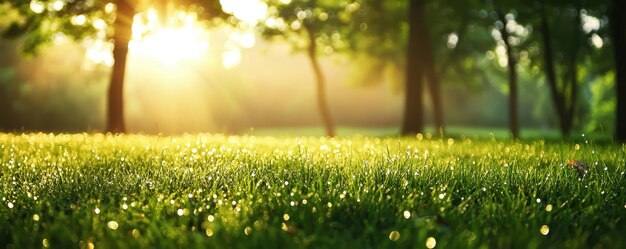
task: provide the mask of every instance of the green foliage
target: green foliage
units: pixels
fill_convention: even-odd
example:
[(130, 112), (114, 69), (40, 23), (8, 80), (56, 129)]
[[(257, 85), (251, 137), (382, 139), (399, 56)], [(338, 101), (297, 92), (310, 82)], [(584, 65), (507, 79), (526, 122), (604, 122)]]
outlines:
[(348, 45), (346, 42), (347, 33), (359, 28), (352, 20), (352, 14), (356, 12), (359, 8), (359, 4), (352, 0), (333, 1), (325, 0), (311, 0), (307, 1), (299, 0), (286, 1), (276, 0), (271, 0), (267, 2), (269, 6), (269, 16), (267, 20), (261, 24), (262, 33), (267, 38), (281, 38), (287, 41), (293, 46), (295, 50), (307, 50), (309, 47), (309, 33), (314, 38), (319, 54), (329, 54), (346, 49)]
[[(114, 17), (113, 12), (105, 12), (106, 1), (87, 1), (80, 0), (78, 1), (65, 2), (61, 8), (53, 7), (55, 1), (8, 1), (4, 4), (9, 4), (11, 9), (17, 11), (18, 18), (14, 20), (6, 27), (2, 31), (3, 37), (15, 39), (21, 38), (22, 47), (22, 51), (31, 55), (37, 53), (41, 47), (47, 45), (54, 39), (55, 35), (62, 34), (77, 40), (96, 35), (98, 31), (94, 25), (92, 25), (95, 20), (107, 21), (111, 22)], [(71, 20), (82, 14), (87, 19), (85, 23), (79, 24)], [(107, 35), (104, 33), (102, 39)]]
[(615, 129), (615, 110), (616, 106), (615, 85), (614, 79), (615, 75), (612, 71), (600, 77), (595, 78), (590, 84), (590, 97), (588, 105), (590, 109), (589, 120), (585, 127), (585, 130), (592, 131), (598, 131), (608, 133)]
[[(57, 135), (36, 134), (26, 135), (0, 134), (0, 231), (0, 243), (13, 247), (87, 247), (93, 244), (97, 248), (179, 247), (184, 248), (315, 248), (409, 248), (422, 247), (428, 238), (436, 239), (437, 248), (503, 248), (626, 247), (623, 234), (626, 229), (626, 186), (624, 180), (626, 147), (617, 145), (571, 144), (547, 143), (543, 141), (511, 142), (496, 140), (432, 140), (428, 137), (410, 138), (380, 138), (357, 137), (340, 139), (206, 136), (159, 137), (155, 136)], [(590, 165), (589, 173), (579, 180), (577, 171), (566, 166), (570, 158)]]
[[(107, 40), (114, 34), (113, 23), (116, 17), (115, 1), (100, 1), (86, 0), (64, 1), (49, 0), (33, 1), (6, 0), (1, 3), (0, 13), (4, 12), (11, 13), (11, 19), (8, 24), (0, 25), (0, 31), (4, 38), (20, 39), (22, 44), (22, 51), (30, 55), (35, 54), (44, 46), (53, 41), (56, 36), (63, 35), (77, 41), (88, 38)], [(186, 0), (169, 3), (175, 8), (187, 8), (191, 11), (196, 11), (204, 20), (223, 19), (229, 16), (222, 11), (219, 1), (209, 0)], [(159, 9), (169, 8), (166, 1), (132, 1), (132, 7), (139, 11), (152, 7)], [(64, 3), (57, 6), (58, 1)]]

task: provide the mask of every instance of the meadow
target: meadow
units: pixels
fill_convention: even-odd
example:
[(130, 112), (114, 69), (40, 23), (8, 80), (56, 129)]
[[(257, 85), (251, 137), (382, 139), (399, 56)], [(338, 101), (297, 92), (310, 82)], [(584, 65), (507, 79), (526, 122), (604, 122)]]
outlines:
[[(384, 137), (353, 136), (340, 138), (200, 135), (166, 136), (81, 134), (71, 135), (29, 134), (24, 135), (0, 134), (0, 246), (10, 248), (352, 248), (626, 248), (626, 146), (609, 143), (597, 144), (584, 138), (576, 142), (554, 142), (539, 140), (514, 141), (496, 138), (471, 139), (462, 137), (441, 139), (426, 135), (414, 137)], [(568, 160), (576, 160), (590, 166), (586, 174), (568, 167)]]

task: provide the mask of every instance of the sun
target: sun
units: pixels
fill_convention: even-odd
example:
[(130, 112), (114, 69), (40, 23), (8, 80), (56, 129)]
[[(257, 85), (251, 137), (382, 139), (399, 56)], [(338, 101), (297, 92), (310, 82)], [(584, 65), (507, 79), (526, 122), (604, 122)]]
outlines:
[(139, 13), (134, 17), (132, 29), (132, 39), (129, 44), (129, 52), (133, 54), (152, 57), (165, 65), (174, 66), (185, 60), (191, 61), (199, 59), (207, 54), (209, 46), (209, 31), (198, 19), (196, 13), (179, 10), (174, 12), (167, 20), (160, 20), (156, 10), (151, 8), (144, 12)]
[[(261, 22), (267, 19), (269, 8), (263, 0), (220, 0), (224, 12), (235, 18), (227, 20), (233, 25), (223, 25), (220, 29), (228, 34), (224, 44), (210, 44), (211, 38), (220, 40), (220, 35), (211, 37), (209, 29), (204, 21), (198, 19), (197, 13), (183, 10), (170, 10), (167, 19), (158, 15), (159, 11), (153, 8), (149, 8), (135, 15), (133, 19), (132, 32), (132, 38), (129, 44), (129, 55), (144, 59), (146, 58), (153, 59), (166, 66), (173, 67), (185, 62), (201, 63), (217, 51), (221, 52), (222, 66), (227, 69), (235, 67), (241, 62), (242, 56), (241, 50), (254, 47), (256, 42), (255, 27)], [(91, 21), (98, 32), (97, 38), (87, 39), (83, 44), (86, 48), (86, 57), (91, 63), (111, 66), (114, 62), (112, 55), (113, 45), (105, 40), (107, 27), (105, 20), (97, 18)], [(72, 24), (79, 26), (88, 25), (87, 17), (79, 15), (72, 18)], [(113, 4), (108, 4), (106, 10), (108, 14), (113, 11)], [(210, 45), (216, 45), (223, 48), (210, 48)]]

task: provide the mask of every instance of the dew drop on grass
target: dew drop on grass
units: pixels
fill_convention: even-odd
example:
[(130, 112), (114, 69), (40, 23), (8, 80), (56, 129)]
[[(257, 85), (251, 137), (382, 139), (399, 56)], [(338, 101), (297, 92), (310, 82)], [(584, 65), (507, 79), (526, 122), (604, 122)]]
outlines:
[(551, 212), (553, 208), (554, 207), (550, 204), (548, 204), (545, 209), (547, 212)]
[(542, 227), (541, 225), (540, 232), (542, 235), (546, 235), (548, 234), (550, 229), (549, 228), (547, 225), (543, 225)]
[(212, 237), (213, 235), (213, 230), (209, 228), (209, 229), (206, 230), (206, 234), (208, 237)]
[(178, 209), (177, 212), (178, 216), (182, 216), (184, 214), (184, 210), (182, 209)]
[(430, 237), (426, 239), (426, 247), (430, 249), (434, 248), (436, 245), (436, 239), (434, 237)]
[(43, 246), (46, 248), (48, 248), (50, 246), (48, 240), (47, 239), (43, 239), (42, 242)]
[(14, 206), (14, 204), (10, 202), (7, 204), (9, 209), (12, 209)]
[(443, 193), (439, 194), (438, 198), (439, 196), (439, 199), (442, 199), (446, 196), (444, 195), (446, 194)]
[(124, 210), (128, 209), (128, 205), (124, 203), (122, 206), (122, 207)]
[(100, 212), (100, 210), (97, 206), (94, 210), (95, 215), (96, 214), (99, 214)]
[(407, 210), (408, 211), (404, 211), (403, 215), (405, 219), (409, 219), (411, 217), (411, 213)]
[(397, 241), (400, 237), (400, 233), (397, 231), (392, 231), (389, 236), (389, 239), (393, 241)]
[(209, 215), (207, 218), (207, 219), (209, 222), (213, 222), (215, 219), (216, 218), (212, 215)]
[(33, 221), (39, 221), (40, 219), (39, 215), (38, 214), (34, 214), (32, 217)]
[(290, 219), (290, 218), (289, 214), (284, 214), (283, 217), (284, 220), (287, 221)]
[(252, 233), (252, 228), (248, 227), (247, 226), (244, 230), (245, 235), (250, 235), (251, 231)]
[(539, 198), (537, 198), (536, 201), (537, 203), (541, 203), (541, 199)]

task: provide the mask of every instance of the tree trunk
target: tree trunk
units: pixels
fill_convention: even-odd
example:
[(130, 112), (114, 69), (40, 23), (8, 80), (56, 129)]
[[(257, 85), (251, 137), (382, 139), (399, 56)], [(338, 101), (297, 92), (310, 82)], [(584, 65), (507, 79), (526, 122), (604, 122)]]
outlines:
[(612, 29), (612, 33), (616, 71), (616, 79), (615, 79), (617, 103), (616, 110), (616, 123), (615, 140), (619, 142), (626, 142), (626, 15), (624, 15), (623, 10), (626, 9), (626, 2), (622, 0), (613, 0), (612, 16), (610, 22)]
[(315, 76), (316, 80), (317, 91), (318, 105), (327, 136), (331, 137), (335, 136), (335, 128), (327, 101), (325, 81), (321, 68), (317, 59), (317, 47), (315, 39), (315, 32), (311, 26), (305, 23), (305, 27), (308, 37), (309, 43), (308, 52), (308, 56), (311, 62)]
[[(575, 28), (574, 31), (574, 36), (573, 45), (570, 52), (570, 56), (568, 77), (563, 79), (569, 79), (569, 88), (569, 102), (564, 100), (564, 104), (566, 112), (564, 131), (564, 136), (569, 136), (574, 123), (574, 117), (578, 101), (578, 75), (577, 70), (578, 64), (577, 62), (578, 54), (581, 48), (581, 39), (584, 39), (584, 35), (581, 33), (582, 29), (581, 30), (580, 24), (582, 21), (580, 13), (581, 7), (579, 1), (576, 10), (576, 17), (573, 24)], [(563, 95), (565, 94), (565, 89)]]
[(423, 131), (424, 124), (423, 113), (423, 92), (424, 65), (423, 61), (424, 53), (424, 44), (420, 33), (426, 28), (424, 15), (424, 5), (423, 0), (410, 0), (409, 9), (409, 32), (407, 52), (407, 57), (405, 89), (405, 104), (404, 117), (401, 133), (405, 135), (410, 135), (419, 133)]
[(509, 42), (510, 35), (506, 29), (506, 20), (502, 11), (498, 9), (497, 14), (499, 19), (503, 24), (500, 30), (504, 44), (506, 49), (508, 60), (508, 70), (509, 92), (509, 123), (511, 134), (513, 139), (519, 138), (518, 110), (517, 105), (518, 94), (517, 89), (517, 77), (516, 66), (517, 62), (514, 53), (513, 48)]
[[(578, 92), (577, 64), (576, 61), (576, 54), (574, 54), (569, 66), (569, 70), (570, 96), (569, 106), (566, 106), (566, 115), (564, 121), (565, 124), (563, 132), (565, 137), (569, 136), (572, 127), (574, 122), (574, 118), (575, 110), (577, 104)], [(575, 49), (577, 54), (578, 49)]]
[(132, 33), (132, 22), (135, 11), (133, 6), (129, 5), (127, 1), (121, 0), (116, 1), (117, 9), (117, 16), (114, 25), (114, 48), (113, 52), (114, 64), (112, 70), (108, 94), (107, 124), (106, 131), (113, 133), (126, 133), (124, 118), (124, 111), (123, 90), (126, 65), (126, 61), (128, 50), (128, 46)]
[[(443, 137), (445, 133), (444, 127), (443, 108), (440, 83), (440, 79), (435, 69), (435, 61), (434, 56), (432, 50), (432, 45), (428, 37), (424, 37), (426, 46), (425, 49), (425, 57), (426, 61), (425, 66), (425, 72), (432, 102), (433, 106), (433, 114), (435, 126), (439, 135)], [(425, 33), (429, 33), (426, 30)]]
[(569, 134), (568, 122), (566, 120), (566, 113), (565, 102), (563, 94), (559, 89), (557, 84), (556, 71), (554, 64), (552, 44), (551, 41), (549, 23), (545, 11), (545, 7), (541, 6), (541, 26), (542, 40), (544, 49), (543, 54), (546, 76), (552, 99), (558, 118), (560, 128), (563, 138), (567, 138)]

